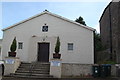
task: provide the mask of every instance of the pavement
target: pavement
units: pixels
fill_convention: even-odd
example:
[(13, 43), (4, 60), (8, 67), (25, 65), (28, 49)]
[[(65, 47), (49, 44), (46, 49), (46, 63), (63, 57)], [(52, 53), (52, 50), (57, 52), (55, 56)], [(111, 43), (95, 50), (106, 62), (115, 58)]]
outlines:
[(24, 78), (10, 77), (5, 77), (1, 80), (119, 80), (119, 78)]

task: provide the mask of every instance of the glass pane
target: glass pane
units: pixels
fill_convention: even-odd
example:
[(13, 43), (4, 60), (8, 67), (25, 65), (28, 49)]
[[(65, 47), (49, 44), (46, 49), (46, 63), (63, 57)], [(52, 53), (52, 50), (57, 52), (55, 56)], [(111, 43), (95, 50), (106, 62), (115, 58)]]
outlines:
[(20, 42), (19, 44), (18, 42), (18, 49), (22, 49), (23, 45), (24, 44)]
[(68, 50), (73, 50), (73, 43), (68, 43)]
[(47, 32), (48, 30), (48, 26), (43, 26), (42, 29), (43, 32)]

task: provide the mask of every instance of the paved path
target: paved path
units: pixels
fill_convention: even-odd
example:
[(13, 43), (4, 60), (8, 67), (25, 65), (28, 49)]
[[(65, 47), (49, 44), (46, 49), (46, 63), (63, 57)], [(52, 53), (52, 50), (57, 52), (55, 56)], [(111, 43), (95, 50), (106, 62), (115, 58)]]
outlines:
[(38, 78), (40, 79), (34, 78), (19, 78), (9, 77), (5, 77), (1, 80), (120, 80), (117, 78)]

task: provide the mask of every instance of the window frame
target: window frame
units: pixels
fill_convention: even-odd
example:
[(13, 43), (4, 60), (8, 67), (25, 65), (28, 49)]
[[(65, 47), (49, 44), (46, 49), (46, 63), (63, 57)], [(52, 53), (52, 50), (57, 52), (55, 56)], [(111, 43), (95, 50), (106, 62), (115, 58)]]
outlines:
[(48, 26), (44, 25), (46, 26), (42, 26), (42, 32), (48, 32)]
[(68, 43), (67, 46), (67, 50), (69, 51), (73, 51), (74, 49), (74, 44), (72, 43)]
[(23, 42), (18, 42), (18, 49), (23, 49)]

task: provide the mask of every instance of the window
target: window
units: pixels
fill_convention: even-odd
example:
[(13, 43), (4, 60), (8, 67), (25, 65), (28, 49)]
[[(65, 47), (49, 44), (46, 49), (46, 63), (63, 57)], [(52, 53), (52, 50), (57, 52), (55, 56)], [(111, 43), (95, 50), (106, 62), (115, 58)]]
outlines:
[(18, 44), (18, 49), (23, 49), (23, 44), (24, 43), (20, 42)]
[(73, 43), (68, 43), (68, 50), (73, 50)]
[(48, 32), (48, 25), (47, 27), (46, 25), (42, 27), (42, 32)]

